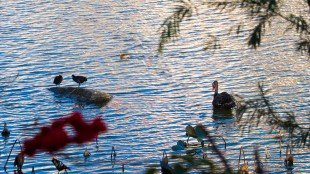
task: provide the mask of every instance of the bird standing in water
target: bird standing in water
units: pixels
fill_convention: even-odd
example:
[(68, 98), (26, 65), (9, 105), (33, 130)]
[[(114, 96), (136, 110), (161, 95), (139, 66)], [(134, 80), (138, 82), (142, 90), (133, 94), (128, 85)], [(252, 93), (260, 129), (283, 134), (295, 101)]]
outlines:
[(72, 75), (72, 79), (77, 83), (78, 83), (80, 87), (80, 84), (88, 80), (87, 79), (87, 78), (83, 76), (78, 76)]
[(63, 81), (63, 77), (60, 75), (59, 75), (55, 77), (53, 83), (57, 86), (58, 84), (59, 86), (62, 81)]
[(4, 127), (2, 133), (1, 132), (2, 136), (7, 137), (10, 135), (10, 132), (7, 127), (6, 123), (4, 123)]

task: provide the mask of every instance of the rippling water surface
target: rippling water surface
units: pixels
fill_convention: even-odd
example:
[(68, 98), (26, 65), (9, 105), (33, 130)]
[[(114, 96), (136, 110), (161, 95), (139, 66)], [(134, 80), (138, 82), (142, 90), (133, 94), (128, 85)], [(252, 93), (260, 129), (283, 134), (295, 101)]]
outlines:
[[(256, 51), (248, 49), (246, 43), (246, 36), (232, 36), (227, 34), (231, 23), (238, 22), (237, 11), (228, 17), (220, 12), (206, 11), (181, 25), (181, 37), (174, 42), (167, 44), (163, 54), (158, 55), (159, 29), (162, 22), (171, 14), (173, 7), (170, 1), (73, 1), (28, 1), (24, 2), (10, 1), (0, 4), (0, 70), (1, 78), (0, 113), (1, 125), (6, 122), (12, 135), (7, 139), (2, 137), (0, 163), (4, 165), (13, 143), (18, 138), (21, 142), (39, 132), (39, 127), (49, 124), (55, 119), (65, 116), (75, 110), (79, 110), (89, 120), (99, 115), (108, 123), (109, 132), (99, 136), (98, 144), (94, 141), (84, 145), (71, 145), (52, 155), (41, 151), (34, 157), (26, 157), (23, 169), (24, 173), (30, 173), (33, 165), (38, 173), (57, 173), (50, 159), (55, 156), (72, 169), (70, 173), (122, 173), (121, 164), (125, 164), (125, 173), (143, 173), (148, 166), (154, 165), (159, 167), (159, 161), (164, 150), (169, 154), (175, 153), (170, 149), (179, 140), (186, 140), (185, 126), (201, 123), (214, 133), (220, 133), (227, 141), (227, 150), (223, 152), (233, 165), (237, 167), (240, 146), (244, 146), (246, 157), (249, 161), (250, 169), (253, 170), (253, 148), (257, 143), (261, 147), (260, 151), (264, 154), (264, 147), (268, 145), (272, 157), (264, 161), (264, 166), (274, 173), (278, 171), (283, 174), (286, 170), (278, 153), (279, 147), (277, 140), (273, 138), (276, 132), (270, 132), (268, 126), (254, 128), (252, 132), (245, 131), (242, 135), (233, 117), (224, 120), (217, 119), (211, 104), (213, 97), (210, 84), (216, 79), (220, 82), (220, 90), (238, 94), (249, 100), (257, 94), (257, 83), (263, 81), (266, 89), (271, 89), (269, 95), (279, 111), (292, 111), (298, 116), (297, 120), (303, 124), (309, 124), (309, 61), (306, 56), (295, 52), (295, 40), (298, 36), (288, 32), (287, 37), (280, 37), (283, 31), (278, 31), (283, 21), (279, 21), (267, 33), (260, 48)], [(65, 77), (62, 86), (77, 86), (71, 79), (72, 74), (88, 76), (88, 81), (81, 86), (111, 93), (114, 98), (107, 106), (100, 108), (93, 105), (83, 105), (70, 98), (62, 98), (49, 91), (54, 77), (60, 73)], [(310, 173), (309, 158), (309, 150), (302, 148), (295, 149), (296, 159), (293, 172), (300, 173)], [(203, 51), (208, 34), (221, 36), (221, 49), (209, 52)], [(8, 173), (14, 172), (13, 160), (20, 148), (16, 145), (7, 166)], [(110, 162), (110, 154), (112, 146), (116, 147), (117, 155), (115, 163)], [(86, 146), (93, 155), (84, 161), (83, 153)], [(120, 60), (120, 52), (131, 55), (129, 59)], [(17, 79), (10, 83), (17, 74)], [(223, 142), (218, 145), (223, 148)]]

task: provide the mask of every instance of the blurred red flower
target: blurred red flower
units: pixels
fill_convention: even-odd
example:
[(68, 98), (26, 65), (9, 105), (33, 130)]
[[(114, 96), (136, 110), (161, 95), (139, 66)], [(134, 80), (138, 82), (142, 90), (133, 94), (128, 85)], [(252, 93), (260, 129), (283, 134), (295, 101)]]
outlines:
[[(24, 145), (24, 153), (27, 155), (32, 156), (39, 150), (47, 151), (51, 153), (59, 150), (65, 147), (67, 144), (72, 143), (82, 144), (96, 138), (99, 134), (107, 131), (107, 127), (105, 123), (98, 117), (94, 119), (92, 123), (88, 123), (83, 120), (83, 115), (79, 112), (75, 111), (68, 117), (59, 119), (54, 121), (51, 126), (47, 127), (46, 126), (42, 127), (40, 133), (36, 135), (31, 139), (25, 140)], [(70, 136), (65, 130), (65, 125), (71, 125), (75, 131), (75, 136)]]

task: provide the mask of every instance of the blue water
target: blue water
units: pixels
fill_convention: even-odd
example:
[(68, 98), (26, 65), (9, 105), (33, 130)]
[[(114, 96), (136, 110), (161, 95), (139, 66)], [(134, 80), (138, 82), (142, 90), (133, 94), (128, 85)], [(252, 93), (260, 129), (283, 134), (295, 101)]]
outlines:
[[(267, 145), (272, 157), (263, 162), (271, 173), (286, 171), (282, 160), (279, 156), (279, 143), (273, 137), (278, 133), (266, 125), (261, 125), (250, 132), (244, 131), (242, 135), (234, 116), (224, 120), (218, 119), (212, 109), (213, 92), (210, 85), (216, 78), (219, 82), (220, 90), (240, 95), (247, 99), (253, 98), (258, 94), (257, 83), (264, 82), (266, 89), (270, 89), (269, 95), (278, 111), (294, 111), (300, 124), (309, 124), (310, 99), (309, 94), (309, 61), (306, 55), (295, 52), (295, 42), (298, 37), (293, 31), (286, 33), (286, 37), (282, 37), (281, 21), (272, 26), (268, 31), (260, 48), (256, 51), (248, 48), (246, 44), (247, 35), (228, 35), (229, 24), (238, 22), (240, 12), (235, 12), (230, 15), (225, 15), (219, 12), (201, 10), (199, 16), (184, 22), (181, 26), (181, 37), (165, 46), (163, 54), (158, 54), (157, 49), (160, 35), (159, 28), (165, 18), (172, 14), (173, 8), (171, 1), (74, 1), (32, 1), (20, 2), (10, 1), (0, 4), (0, 71), (1, 77), (0, 82), (0, 115), (1, 125), (6, 122), (11, 133), (9, 139), (2, 138), (0, 162), (4, 166), (12, 146), (16, 139), (22, 142), (39, 132), (41, 126), (50, 124), (53, 120), (65, 116), (75, 110), (80, 110), (88, 121), (100, 114), (108, 126), (108, 132), (99, 136), (98, 145), (95, 141), (82, 145), (73, 144), (54, 154), (40, 152), (33, 157), (26, 157), (23, 169), (24, 173), (30, 173), (33, 165), (37, 173), (58, 173), (51, 160), (54, 155), (72, 169), (70, 173), (121, 173), (124, 163), (126, 173), (143, 173), (149, 166), (156, 166), (159, 170), (159, 161), (164, 150), (170, 155), (174, 153), (170, 148), (180, 140), (186, 140), (185, 131), (186, 125), (204, 124), (212, 133), (219, 134), (226, 138), (227, 150), (223, 152), (233, 167), (237, 168), (239, 149), (243, 145), (251, 171), (253, 171), (253, 146), (260, 144), (260, 151), (263, 155)], [(88, 81), (82, 84), (82, 88), (89, 88), (113, 94), (113, 99), (107, 106), (100, 108), (94, 105), (84, 105), (71, 98), (59, 97), (47, 89), (53, 86), (53, 78), (61, 73), (64, 77), (63, 86), (78, 86), (71, 78), (71, 74), (87, 76)], [(294, 173), (310, 173), (309, 161), (310, 157), (308, 148), (295, 148)], [(205, 42), (210, 34), (221, 36), (221, 49), (208, 52), (204, 51)], [(14, 158), (20, 149), (17, 143), (7, 165), (7, 172), (12, 174)], [(110, 156), (112, 145), (117, 150), (116, 162), (111, 162)], [(84, 161), (83, 153), (87, 146), (92, 156)], [(120, 60), (120, 53), (127, 53), (131, 58), (124, 60)], [(193, 138), (190, 143), (197, 143)], [(249, 27), (242, 32), (249, 31)], [(224, 147), (220, 141), (219, 146)], [(210, 152), (209, 156), (215, 155)]]

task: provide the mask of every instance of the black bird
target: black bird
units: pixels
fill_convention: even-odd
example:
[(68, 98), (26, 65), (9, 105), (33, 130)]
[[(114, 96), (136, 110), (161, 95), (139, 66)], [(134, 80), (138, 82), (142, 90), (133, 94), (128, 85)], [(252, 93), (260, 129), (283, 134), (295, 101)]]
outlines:
[(80, 87), (80, 84), (88, 80), (87, 79), (87, 78), (83, 76), (78, 76), (72, 75), (72, 79), (77, 83), (78, 83)]
[(4, 123), (4, 128), (1, 134), (3, 135), (1, 136), (8, 137), (10, 134), (10, 132), (7, 127), (6, 123)]
[(59, 75), (55, 77), (53, 83), (57, 85), (55, 86), (59, 85), (61, 85), (59, 84), (63, 81), (63, 77), (60, 75)]
[(235, 100), (233, 96), (225, 92), (219, 93), (218, 92), (218, 82), (216, 81), (215, 80), (212, 84), (212, 89), (215, 90), (213, 102), (212, 103), (215, 108), (228, 109), (230, 109), (236, 106)]
[(64, 164), (59, 160), (54, 157), (53, 156), (52, 161), (58, 171), (59, 171), (65, 170), (65, 173), (67, 173), (67, 170), (72, 170)]

